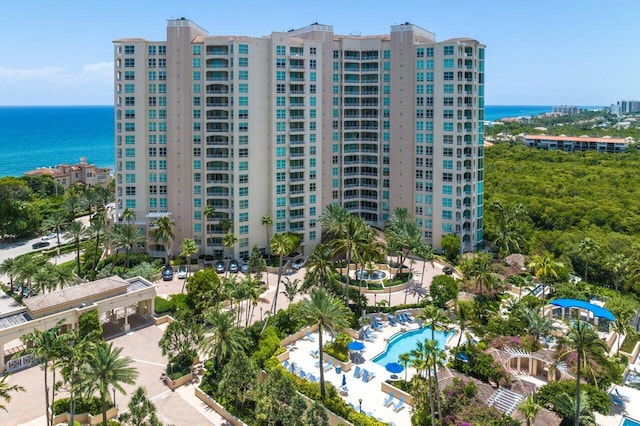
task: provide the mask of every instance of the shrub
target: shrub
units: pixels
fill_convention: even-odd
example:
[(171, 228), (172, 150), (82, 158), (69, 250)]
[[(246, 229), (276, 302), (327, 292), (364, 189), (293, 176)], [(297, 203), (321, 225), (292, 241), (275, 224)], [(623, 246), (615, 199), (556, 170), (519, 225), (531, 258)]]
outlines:
[[(89, 413), (94, 416), (102, 413), (101, 403), (100, 398), (94, 397), (87, 399), (77, 399), (75, 403), (75, 414)], [(70, 411), (70, 398), (60, 398), (55, 401), (53, 407), (54, 415), (65, 413)], [(108, 407), (110, 408), (113, 406), (109, 400)]]
[(277, 334), (277, 329), (273, 326), (268, 326), (260, 336), (258, 342), (258, 346), (252, 357), (261, 369), (264, 365), (266, 360), (273, 356), (278, 349), (281, 348), (280, 344), (280, 340)]
[(353, 339), (346, 334), (340, 331), (333, 342), (325, 346), (325, 353), (343, 362), (347, 362), (349, 360), (348, 355), (348, 345)]
[[(548, 383), (540, 388), (538, 392), (534, 395), (534, 400), (542, 406), (551, 410), (556, 411), (553, 403), (557, 400), (557, 396), (563, 393), (573, 396), (576, 394), (576, 380), (563, 380), (561, 381)], [(581, 383), (581, 390), (584, 390), (588, 396), (590, 410), (596, 411), (604, 415), (611, 414), (613, 407), (612, 402), (608, 394), (604, 391), (599, 389), (595, 386), (587, 383)]]
[(168, 300), (164, 298), (160, 297), (156, 297), (154, 301), (154, 306), (156, 315), (170, 314), (175, 308), (175, 304), (172, 300)]

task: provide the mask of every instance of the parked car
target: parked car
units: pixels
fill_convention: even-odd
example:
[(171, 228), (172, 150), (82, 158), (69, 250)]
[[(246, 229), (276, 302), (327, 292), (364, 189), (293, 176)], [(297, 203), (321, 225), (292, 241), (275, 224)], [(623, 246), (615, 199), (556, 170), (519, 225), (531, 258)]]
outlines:
[(228, 267), (229, 272), (236, 273), (239, 271), (240, 267), (239, 262), (235, 259), (233, 259), (229, 262)]
[(224, 273), (226, 268), (225, 265), (224, 261), (220, 260), (218, 260), (215, 264), (215, 269), (217, 273)]
[(448, 266), (447, 266), (443, 268), (443, 272), (448, 275), (452, 275), (454, 271), (452, 267)]
[(50, 242), (46, 241), (40, 241), (33, 244), (32, 245), (32, 249), (38, 249), (50, 246)]
[(162, 274), (162, 279), (165, 281), (169, 281), (173, 280), (174, 271), (173, 270), (171, 267), (167, 267), (163, 269)]
[(185, 265), (180, 265), (177, 272), (177, 277), (180, 279), (185, 279), (187, 276), (188, 271), (188, 267)]
[(241, 261), (240, 267), (240, 271), (243, 273), (247, 273), (248, 269), (248, 263), (245, 261)]
[(306, 259), (304, 258), (298, 258), (291, 265), (293, 269), (298, 270), (303, 267), (304, 267), (306, 263)]
[(45, 240), (50, 240), (55, 239), (59, 236), (58, 235), (57, 233), (51, 233), (47, 235), (43, 237), (42, 236), (42, 240), (47, 241)]

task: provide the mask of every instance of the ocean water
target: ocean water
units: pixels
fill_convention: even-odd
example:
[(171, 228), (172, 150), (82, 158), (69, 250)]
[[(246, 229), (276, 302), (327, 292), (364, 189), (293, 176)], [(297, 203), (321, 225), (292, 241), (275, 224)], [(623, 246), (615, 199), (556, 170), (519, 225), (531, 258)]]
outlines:
[[(81, 106), (35, 107), (0, 107), (0, 176), (19, 176), (28, 171), (41, 167), (52, 167), (58, 164), (69, 163), (74, 164), (79, 162), (81, 157), (86, 157), (88, 163), (114, 169), (113, 106)], [(505, 117), (512, 117), (536, 115), (553, 111), (551, 106), (502, 106), (485, 106), (485, 120), (493, 121)], [(583, 107), (591, 109), (596, 107)]]

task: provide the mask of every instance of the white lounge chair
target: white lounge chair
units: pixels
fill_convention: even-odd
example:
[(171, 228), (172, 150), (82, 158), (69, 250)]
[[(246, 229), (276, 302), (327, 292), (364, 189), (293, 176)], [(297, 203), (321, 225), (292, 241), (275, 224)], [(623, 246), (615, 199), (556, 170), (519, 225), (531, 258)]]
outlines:
[(315, 340), (315, 338), (313, 336), (312, 337), (308, 331), (307, 331), (305, 335), (306, 340), (312, 341), (313, 343)]
[(319, 356), (319, 350), (312, 350), (311, 349), (310, 354), (312, 357), (317, 359)]
[(384, 406), (387, 407), (388, 407), (391, 405), (392, 405), (394, 398), (394, 394), (395, 393), (391, 392), (388, 397), (384, 402)]
[(404, 409), (404, 402), (403, 398), (400, 398), (397, 404), (393, 407), (393, 411), (396, 412), (400, 411), (403, 407)]
[(363, 373), (363, 370), (358, 366), (356, 366), (354, 372), (354, 377), (357, 378), (361, 378)]
[(332, 362), (332, 360), (328, 360), (326, 364), (324, 365), (323, 369), (325, 372), (329, 370), (333, 367)]

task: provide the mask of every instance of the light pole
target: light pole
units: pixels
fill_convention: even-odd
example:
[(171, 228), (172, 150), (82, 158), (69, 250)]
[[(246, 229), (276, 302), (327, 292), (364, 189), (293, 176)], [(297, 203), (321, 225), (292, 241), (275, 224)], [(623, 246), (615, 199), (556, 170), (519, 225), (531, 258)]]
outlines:
[(359, 401), (359, 412), (362, 413), (362, 398), (360, 398)]
[(116, 388), (114, 387), (112, 387), (113, 395), (113, 404), (115, 408), (116, 405)]

